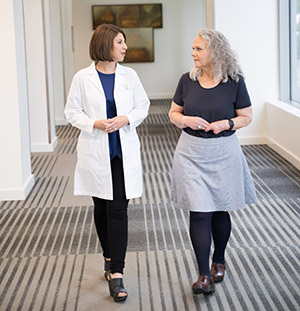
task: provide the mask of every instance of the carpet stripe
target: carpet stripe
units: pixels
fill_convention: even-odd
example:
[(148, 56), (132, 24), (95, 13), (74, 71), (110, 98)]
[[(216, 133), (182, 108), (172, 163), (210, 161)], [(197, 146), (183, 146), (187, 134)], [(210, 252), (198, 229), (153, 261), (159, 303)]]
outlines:
[[(247, 276), (248, 270), (247, 263), (243, 259), (241, 253), (237, 254), (236, 249), (228, 251), (230, 255), (230, 261), (231, 261), (229, 273), (227, 273), (230, 279), (232, 275), (232, 282), (235, 289), (238, 293), (241, 299), (242, 306), (242, 310), (247, 310), (251, 309), (256, 310), (264, 310), (263, 306), (258, 300), (258, 295), (252, 295), (253, 292), (256, 292), (251, 280)], [(247, 291), (241, 291), (240, 288), (245, 288)], [(242, 268), (244, 270), (241, 270), (241, 266)]]
[[(262, 146), (258, 145), (257, 148), (257, 153), (261, 155), (259, 156), (265, 155), (263, 156), (268, 156), (268, 161), (274, 166), (282, 171), (284, 171), (287, 175), (292, 176), (298, 183), (300, 180), (300, 173), (298, 169), (290, 163), (288, 162), (282, 157), (268, 146), (264, 146), (264, 149), (262, 149)], [(250, 146), (248, 147), (252, 148), (254, 147)]]
[[(170, 123), (168, 116), (171, 100), (156, 100), (151, 102), (149, 116), (137, 130), (140, 137), (143, 170), (144, 190), (142, 197), (130, 201), (129, 210), (129, 243), (126, 261), (125, 282), (130, 290), (128, 301), (120, 306), (124, 310), (210, 310), (214, 311), (223, 310), (300, 310), (300, 255), (299, 251), (300, 231), (300, 172), (266, 144), (241, 146), (252, 173), (259, 203), (250, 205), (244, 210), (232, 213), (232, 232), (226, 255), (227, 270), (224, 281), (216, 286), (216, 292), (213, 296), (192, 295), (191, 284), (198, 279), (197, 265), (189, 237), (189, 215), (187, 211), (176, 208), (170, 200), (172, 160), (180, 130)], [(0, 310), (92, 310), (99, 307), (104, 310), (118, 307), (109, 296), (106, 283), (102, 274), (103, 260), (101, 247), (96, 235), (93, 220), (93, 207), (90, 199), (70, 195), (72, 188), (78, 130), (70, 126), (57, 126), (58, 145), (54, 153), (35, 153), (31, 155), (32, 170), (35, 176), (35, 185), (25, 201), (0, 202)]]

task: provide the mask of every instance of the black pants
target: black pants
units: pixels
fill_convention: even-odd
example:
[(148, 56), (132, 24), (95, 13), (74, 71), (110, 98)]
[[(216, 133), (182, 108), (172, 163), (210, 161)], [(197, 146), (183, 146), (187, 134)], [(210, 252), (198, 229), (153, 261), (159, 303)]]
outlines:
[(200, 275), (206, 275), (210, 277), (209, 257), (210, 253), (211, 243), (212, 237), (214, 244), (214, 251), (212, 261), (215, 262), (225, 264), (225, 252), (226, 246), (230, 236), (231, 230), (231, 223), (230, 216), (228, 212), (190, 212), (190, 235), (192, 243), (195, 253), (198, 265)]
[(125, 256), (127, 247), (128, 233), (128, 222), (127, 209), (129, 200), (126, 199), (124, 177), (122, 160), (116, 157), (111, 162), (111, 166), (113, 186), (113, 200), (108, 200), (92, 197), (94, 202), (94, 219), (98, 237), (103, 250), (103, 256), (107, 258), (111, 258), (111, 273), (123, 273), (123, 269), (125, 264)]

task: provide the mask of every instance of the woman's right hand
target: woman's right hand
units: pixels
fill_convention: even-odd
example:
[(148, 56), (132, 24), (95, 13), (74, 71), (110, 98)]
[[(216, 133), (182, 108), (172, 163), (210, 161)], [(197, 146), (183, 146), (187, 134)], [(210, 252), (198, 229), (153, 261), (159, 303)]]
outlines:
[(113, 118), (105, 120), (96, 120), (94, 123), (94, 128), (101, 130), (102, 130), (108, 133), (112, 133), (118, 130), (124, 126), (129, 124), (129, 121), (127, 116), (123, 115), (119, 116), (117, 116)]
[(194, 130), (205, 130), (206, 128), (209, 124), (205, 119), (199, 117), (187, 116), (183, 115), (184, 110), (183, 106), (178, 105), (173, 101), (172, 100), (171, 107), (169, 113), (169, 117), (172, 123), (174, 124), (178, 127), (182, 129), (188, 127), (192, 128)]
[(185, 126), (192, 128), (194, 130), (205, 130), (206, 128), (209, 124), (206, 120), (200, 117), (184, 116), (183, 118), (183, 122)]
[(108, 125), (108, 121), (106, 120), (96, 120), (94, 123), (94, 128), (105, 131), (105, 129), (106, 129)]

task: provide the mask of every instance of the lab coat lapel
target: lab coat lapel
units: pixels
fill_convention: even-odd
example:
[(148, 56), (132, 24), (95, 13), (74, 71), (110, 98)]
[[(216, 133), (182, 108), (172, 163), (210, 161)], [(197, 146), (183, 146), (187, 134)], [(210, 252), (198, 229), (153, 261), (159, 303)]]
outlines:
[[(117, 63), (115, 79), (114, 93), (115, 99), (117, 94), (122, 94), (123, 90), (126, 89), (126, 77), (127, 79), (126, 71), (123, 67), (118, 64)], [(92, 63), (89, 68), (87, 72), (88, 78), (92, 85), (97, 88), (101, 94), (105, 96), (103, 88), (96, 70), (95, 65), (96, 64)]]
[(87, 72), (89, 81), (90, 81), (92, 85), (96, 87), (99, 92), (104, 95), (104, 91), (101, 83), (100, 80), (99, 76), (96, 70), (95, 65), (96, 64), (92, 63)]
[(120, 93), (122, 94), (123, 91), (126, 86), (126, 72), (122, 66), (121, 66), (117, 63), (115, 79), (114, 94), (115, 98), (116, 96), (116, 95)]

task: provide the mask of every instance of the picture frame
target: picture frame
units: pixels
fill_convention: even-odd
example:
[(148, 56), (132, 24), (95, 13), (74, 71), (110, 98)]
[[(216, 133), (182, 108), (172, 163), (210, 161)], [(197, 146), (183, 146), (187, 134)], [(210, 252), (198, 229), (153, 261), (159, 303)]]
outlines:
[(96, 29), (98, 25), (105, 24), (115, 24), (116, 26), (116, 11), (114, 7), (109, 5), (94, 5), (93, 4), (92, 9), (93, 28), (94, 30)]
[(123, 28), (126, 36), (126, 42), (128, 46), (128, 49), (125, 56), (124, 63), (145, 62), (154, 62), (154, 47), (153, 32), (153, 28), (147, 27), (142, 28)]
[(96, 29), (98, 25), (105, 24), (114, 24), (122, 28), (145, 28), (149, 27), (156, 28), (162, 28), (162, 3), (156, 3), (152, 4), (141, 4), (119, 5), (92, 5), (92, 17), (93, 29)]

